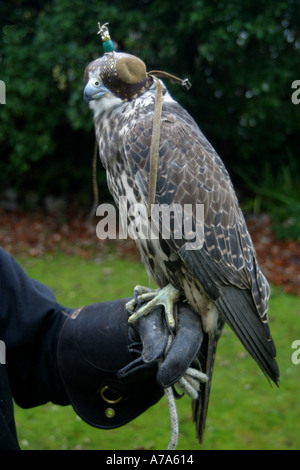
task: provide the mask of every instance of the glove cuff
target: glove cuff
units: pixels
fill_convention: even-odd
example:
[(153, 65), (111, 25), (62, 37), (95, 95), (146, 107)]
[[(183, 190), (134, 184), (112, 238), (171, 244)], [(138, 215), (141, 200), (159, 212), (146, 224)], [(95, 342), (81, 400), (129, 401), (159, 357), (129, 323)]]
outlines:
[(105, 429), (115, 428), (123, 425), (135, 418), (159, 400), (163, 394), (162, 388), (151, 378), (137, 377), (135, 381), (130, 383), (120, 380), (117, 375), (117, 371), (136, 358), (129, 350), (128, 327), (128, 314), (125, 308), (125, 303), (130, 299), (121, 299), (114, 301), (94, 304), (74, 310), (65, 321), (59, 336), (57, 354), (58, 365), (61, 376), (72, 406), (81, 418), (89, 424), (95, 427)]

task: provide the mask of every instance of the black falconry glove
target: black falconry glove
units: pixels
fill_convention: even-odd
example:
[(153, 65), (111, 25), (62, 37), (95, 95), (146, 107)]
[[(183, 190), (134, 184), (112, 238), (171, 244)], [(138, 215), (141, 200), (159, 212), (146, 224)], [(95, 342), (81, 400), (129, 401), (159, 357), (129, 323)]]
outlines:
[(159, 400), (164, 394), (163, 388), (176, 383), (183, 375), (192, 362), (197, 359), (203, 336), (199, 317), (184, 303), (176, 303), (177, 315), (175, 334), (173, 332), (171, 345), (167, 344), (170, 333), (161, 308), (157, 308), (147, 316), (139, 318), (132, 328), (128, 323), (129, 315), (125, 307), (130, 298), (89, 305), (75, 310), (69, 315), (61, 330), (58, 342), (57, 359), (61, 378), (73, 408), (84, 421), (95, 427), (105, 429), (115, 428), (124, 425), (138, 416)]
[[(136, 339), (136, 343), (133, 342), (130, 348), (133, 352), (135, 344), (141, 352), (139, 357), (120, 370), (118, 374), (120, 378), (131, 377), (129, 376), (146, 367), (152, 367), (156, 364), (158, 368), (157, 375), (157, 382), (164, 388), (171, 386), (178, 382), (183, 376), (188, 367), (192, 364), (194, 360), (198, 362), (196, 367), (202, 371), (202, 367), (199, 362), (200, 350), (204, 337), (201, 324), (200, 317), (191, 310), (189, 304), (182, 302), (178, 302), (175, 306), (174, 316), (176, 324), (173, 330), (170, 329), (162, 307), (156, 307), (150, 314), (138, 318), (135, 322), (129, 329), (130, 338)], [(135, 310), (139, 309), (142, 304), (138, 304)]]

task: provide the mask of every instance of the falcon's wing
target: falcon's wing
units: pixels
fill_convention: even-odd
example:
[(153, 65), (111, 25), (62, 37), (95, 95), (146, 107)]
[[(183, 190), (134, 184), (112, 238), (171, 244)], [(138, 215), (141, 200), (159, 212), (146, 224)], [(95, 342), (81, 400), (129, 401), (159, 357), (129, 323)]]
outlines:
[[(185, 240), (172, 239), (167, 241), (171, 249), (176, 251), (191, 274), (196, 277), (223, 317), (232, 328), (248, 351), (257, 362), (265, 374), (277, 383), (279, 375), (278, 367), (275, 360), (276, 350), (270, 334), (266, 316), (268, 307), (269, 287), (258, 265), (254, 248), (241, 212), (228, 174), (221, 160), (188, 113), (179, 104), (168, 104), (163, 107), (161, 126), (160, 149), (156, 194), (156, 202), (160, 204), (170, 204), (174, 203), (187, 204), (204, 204), (204, 244), (200, 250), (185, 250)], [(149, 153), (153, 120), (153, 115), (149, 114), (138, 122), (126, 135), (125, 154), (137, 184), (147, 200), (148, 196), (149, 166)]]

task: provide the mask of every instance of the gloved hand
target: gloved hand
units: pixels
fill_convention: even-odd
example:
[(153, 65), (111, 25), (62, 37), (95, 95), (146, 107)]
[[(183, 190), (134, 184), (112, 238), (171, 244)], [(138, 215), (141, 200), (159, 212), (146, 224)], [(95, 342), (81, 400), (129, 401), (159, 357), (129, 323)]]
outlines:
[(133, 328), (128, 326), (128, 313), (125, 306), (129, 299), (121, 299), (113, 301), (94, 304), (74, 310), (67, 318), (61, 330), (58, 342), (57, 359), (62, 381), (72, 405), (80, 417), (90, 425), (105, 429), (119, 427), (134, 419), (159, 400), (163, 394), (163, 388), (177, 382), (198, 353), (202, 340), (202, 332), (200, 320), (185, 303), (178, 304), (178, 318), (175, 337), (167, 350), (167, 341), (170, 333), (160, 307), (145, 317), (139, 318)]
[[(148, 365), (149, 367), (155, 364), (158, 364), (157, 380), (161, 387), (166, 388), (178, 382), (197, 356), (204, 339), (200, 318), (196, 313), (192, 311), (188, 304), (183, 302), (178, 302), (175, 306), (175, 310), (174, 315), (176, 324), (175, 331), (170, 331), (162, 307), (155, 308), (149, 315), (141, 317), (129, 328), (129, 333), (134, 342), (130, 347), (132, 351), (135, 351), (135, 347), (134, 338), (137, 342), (136, 344), (142, 349), (140, 356), (119, 371), (118, 377), (123, 378), (127, 377)], [(202, 366), (198, 360), (197, 368), (201, 370)]]

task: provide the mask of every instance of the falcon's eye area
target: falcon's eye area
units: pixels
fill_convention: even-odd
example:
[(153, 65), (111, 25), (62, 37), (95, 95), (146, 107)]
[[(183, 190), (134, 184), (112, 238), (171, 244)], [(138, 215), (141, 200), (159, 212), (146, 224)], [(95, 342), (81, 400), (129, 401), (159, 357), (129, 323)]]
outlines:
[(97, 87), (97, 88), (102, 86), (102, 82), (98, 79), (94, 78), (96, 79), (92, 79), (91, 82), (93, 86)]
[(84, 91), (84, 99), (87, 104), (91, 101), (100, 99), (102, 96), (109, 92), (109, 91), (103, 84), (102, 80), (98, 77), (92, 77), (85, 86)]

